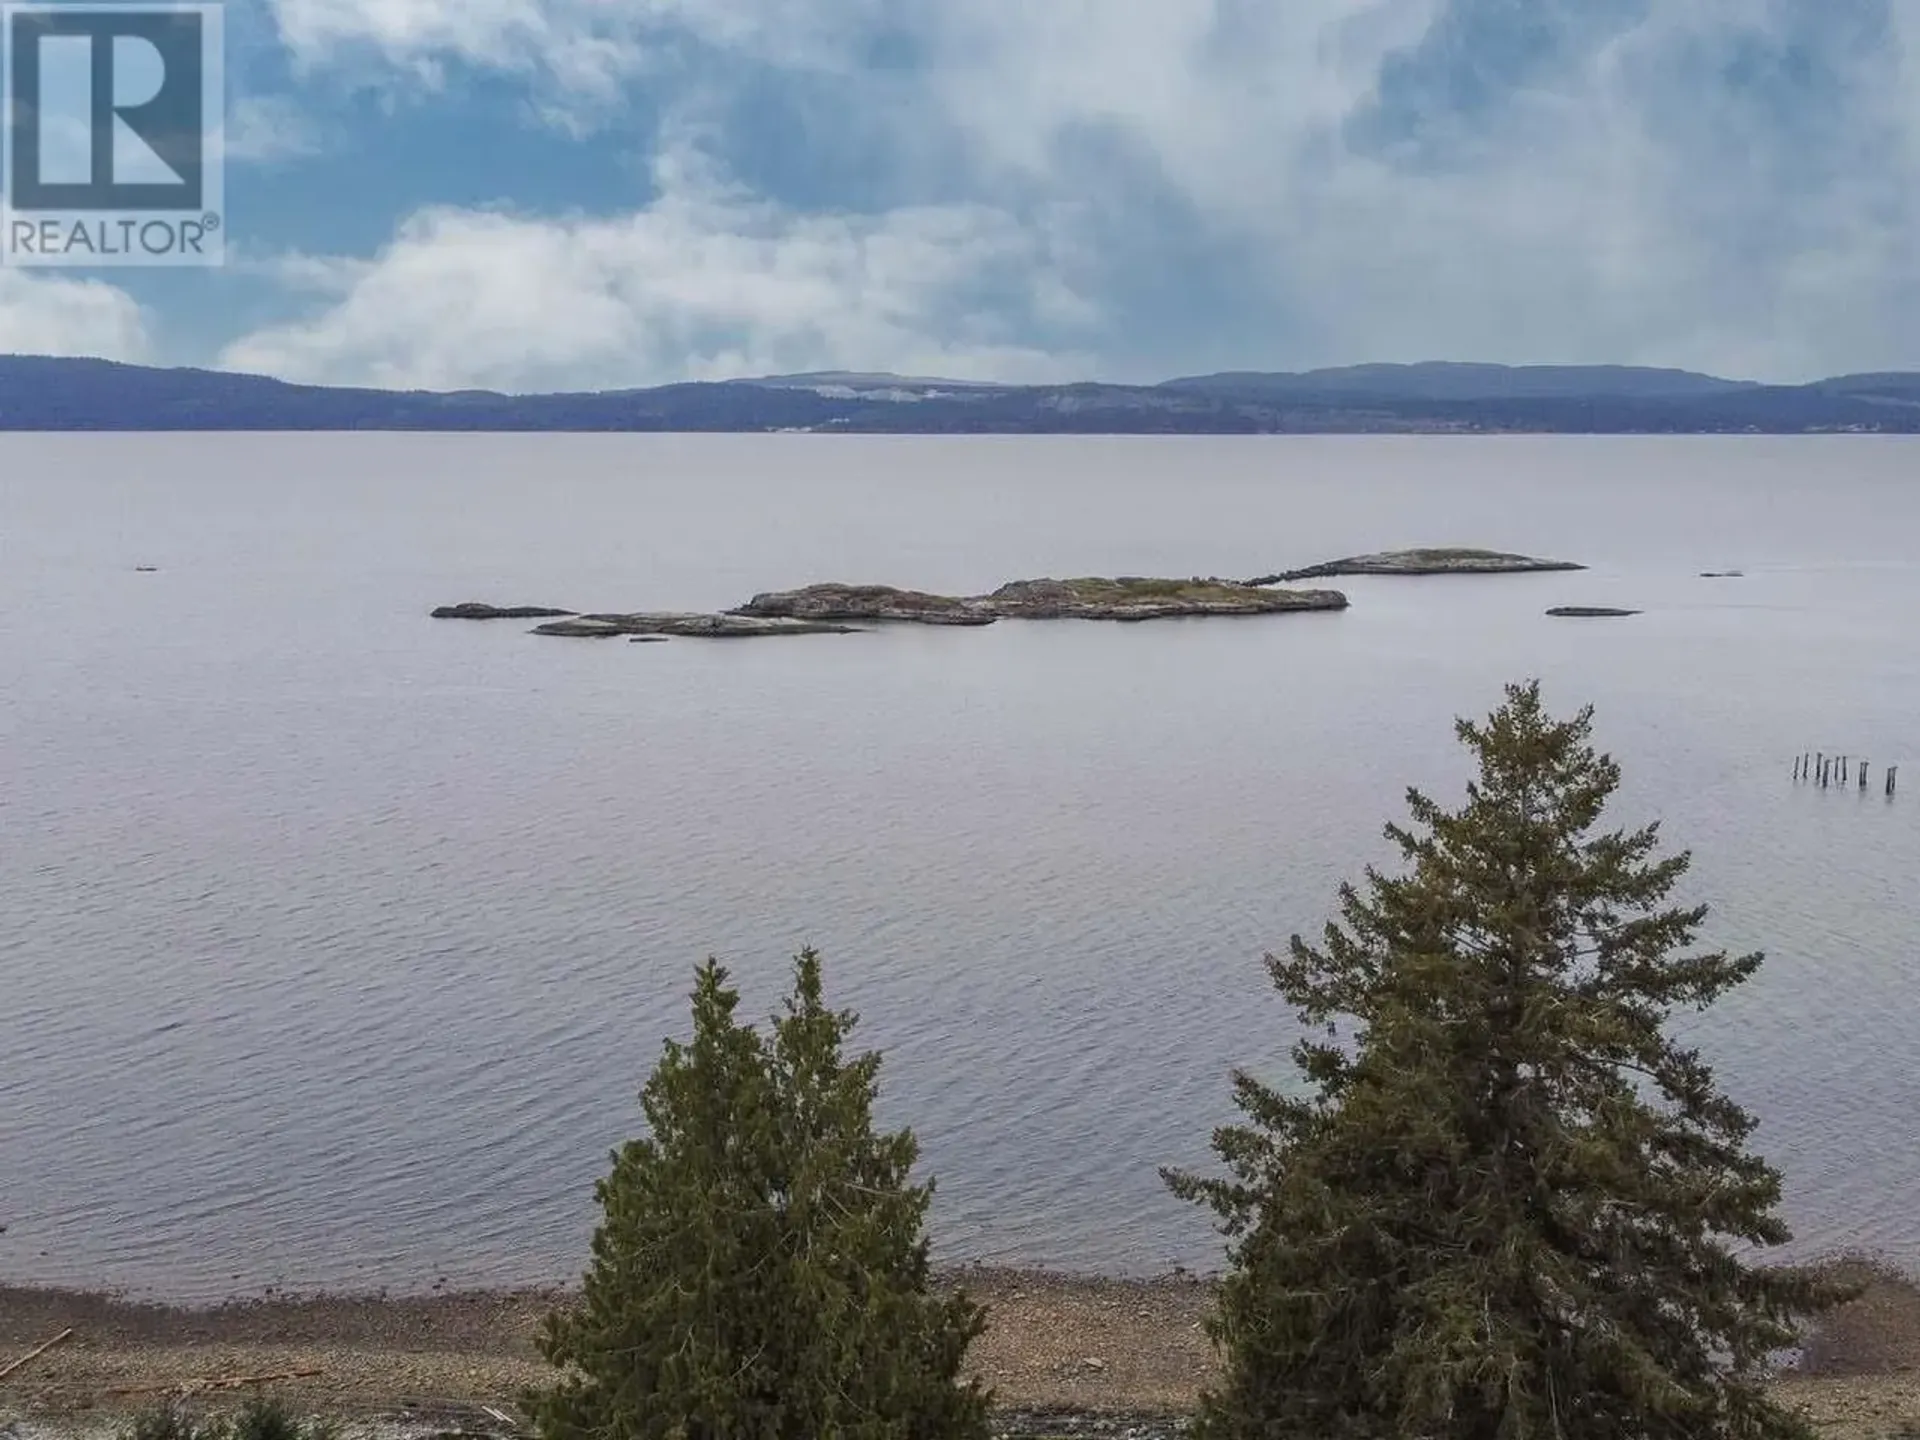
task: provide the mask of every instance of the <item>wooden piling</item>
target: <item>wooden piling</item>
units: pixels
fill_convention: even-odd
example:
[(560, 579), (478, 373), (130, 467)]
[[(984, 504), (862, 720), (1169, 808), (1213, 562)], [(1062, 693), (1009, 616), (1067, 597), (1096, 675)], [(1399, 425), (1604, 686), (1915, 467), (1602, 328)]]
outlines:
[(1885, 793), (1888, 798), (1892, 797), (1895, 792), (1897, 777), (1897, 766), (1888, 766), (1885, 784)]
[(1860, 764), (1858, 774), (1858, 789), (1863, 795), (1866, 791), (1868, 786), (1868, 773), (1869, 767), (1867, 762), (1863, 760)]

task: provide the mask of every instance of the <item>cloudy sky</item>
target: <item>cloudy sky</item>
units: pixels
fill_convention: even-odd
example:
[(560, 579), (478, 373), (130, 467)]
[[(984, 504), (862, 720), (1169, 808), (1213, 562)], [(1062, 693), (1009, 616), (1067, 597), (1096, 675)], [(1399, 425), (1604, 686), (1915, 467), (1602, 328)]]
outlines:
[(0, 349), (225, 366), (304, 380), (440, 388), (605, 388), (769, 372), (839, 368), (1005, 379), (1151, 379), (1201, 371), (1437, 358), (1671, 364), (1770, 380), (1919, 365), (1920, 0), (228, 0), (228, 266), (212, 272), (0, 270)]

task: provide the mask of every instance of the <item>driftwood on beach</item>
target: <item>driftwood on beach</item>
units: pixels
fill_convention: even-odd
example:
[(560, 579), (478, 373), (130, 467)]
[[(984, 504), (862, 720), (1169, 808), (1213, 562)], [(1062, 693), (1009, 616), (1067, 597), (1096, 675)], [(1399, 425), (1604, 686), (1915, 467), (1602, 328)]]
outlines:
[(0, 1380), (5, 1380), (33, 1360), (67, 1340), (75, 1333), (73, 1327), (68, 1327), (0, 1369)]

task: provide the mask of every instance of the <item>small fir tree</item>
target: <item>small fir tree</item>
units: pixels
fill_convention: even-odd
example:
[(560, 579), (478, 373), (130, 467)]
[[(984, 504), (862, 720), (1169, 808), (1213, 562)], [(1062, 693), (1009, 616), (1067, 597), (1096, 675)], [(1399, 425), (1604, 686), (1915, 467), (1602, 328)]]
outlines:
[(918, 1146), (910, 1132), (875, 1133), (872, 1115), (880, 1057), (872, 1052), (847, 1061), (841, 1052), (857, 1017), (824, 1006), (819, 957), (809, 949), (796, 960), (793, 992), (766, 1037), (734, 1018), (738, 1000), (724, 969), (711, 961), (697, 973), (691, 1042), (671, 1042), (641, 1095), (649, 1133), (615, 1153), (611, 1174), (596, 1187), (603, 1212), (579, 1304), (550, 1317), (539, 1347), (547, 1361), (566, 1370), (553, 1386), (528, 1397), (528, 1408), (543, 1440), (982, 1440), (989, 1396), (961, 1375), (965, 1352), (982, 1327), (982, 1311), (961, 1294), (932, 1294), (924, 1224), (933, 1186), (908, 1183)]
[(1211, 1330), (1224, 1366), (1219, 1385), (1204, 1397), (1201, 1430), (1211, 1440), (1441, 1440), (1808, 1440), (1807, 1425), (1769, 1400), (1761, 1385), (1770, 1356), (1795, 1341), (1797, 1323), (1842, 1298), (1838, 1289), (1805, 1273), (1750, 1265), (1744, 1249), (1786, 1242), (1777, 1174), (1744, 1147), (1754, 1122), (1721, 1092), (1703, 1059), (1664, 1033), (1675, 1008), (1703, 1008), (1754, 973), (1762, 958), (1690, 950), (1706, 911), (1666, 903), (1689, 857), (1658, 857), (1658, 828), (1598, 830), (1620, 771), (1590, 746), (1591, 709), (1560, 722), (1544, 713), (1537, 682), (1508, 688), (1505, 704), (1483, 723), (1456, 727), (1479, 767), (1457, 812), (1410, 790), (1411, 827), (1387, 826), (1406, 870), (1340, 888), (1340, 915), (1317, 948), (1295, 936), (1287, 956), (1267, 958), (1271, 978), (1308, 1030), (1293, 1052), (1302, 1084), (1285, 1095), (1237, 1072), (1235, 1098), (1247, 1121), (1214, 1135), (1231, 1179), (1167, 1172), (1173, 1191), (1216, 1210), (1231, 1251)]

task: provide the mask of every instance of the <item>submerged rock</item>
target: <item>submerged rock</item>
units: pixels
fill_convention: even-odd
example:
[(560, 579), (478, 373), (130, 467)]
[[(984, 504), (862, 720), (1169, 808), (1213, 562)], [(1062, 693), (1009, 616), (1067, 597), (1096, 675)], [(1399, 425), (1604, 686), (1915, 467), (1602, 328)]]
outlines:
[(1549, 609), (1545, 612), (1549, 617), (1572, 618), (1617, 618), (1633, 616), (1642, 613), (1638, 610), (1607, 607), (1579, 606), (1563, 606)]
[(991, 625), (998, 617), (966, 599), (880, 585), (852, 585), (825, 582), (790, 591), (761, 593), (728, 614), (766, 618), (794, 618), (823, 621), (868, 621), (960, 626)]
[(1529, 573), (1585, 570), (1585, 565), (1481, 549), (1457, 548), (1418, 548), (1348, 557), (1248, 581), (1250, 585), (1262, 586), (1338, 576), (1360, 576)]
[(860, 634), (858, 628), (841, 624), (782, 618), (768, 618), (726, 614), (645, 612), (630, 614), (595, 614), (562, 619), (535, 627), (534, 634), (575, 638), (653, 637), (744, 638), (814, 634)]
[(1717, 571), (1701, 572), (1701, 578), (1744, 578), (1744, 572), (1739, 570), (1728, 570), (1726, 571)]
[(570, 610), (536, 606), (518, 606), (500, 607), (478, 602), (465, 602), (460, 604), (440, 607), (431, 612), (431, 618), (473, 620), (518, 619), (543, 619), (572, 616), (576, 613)]

